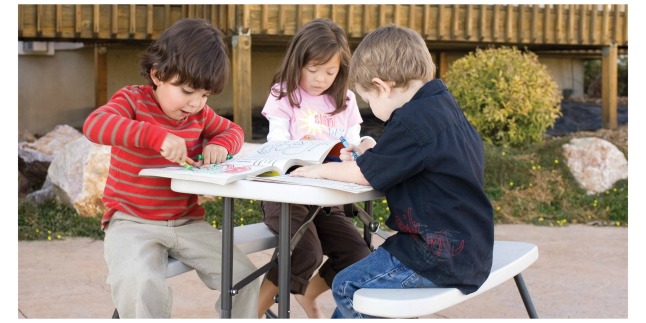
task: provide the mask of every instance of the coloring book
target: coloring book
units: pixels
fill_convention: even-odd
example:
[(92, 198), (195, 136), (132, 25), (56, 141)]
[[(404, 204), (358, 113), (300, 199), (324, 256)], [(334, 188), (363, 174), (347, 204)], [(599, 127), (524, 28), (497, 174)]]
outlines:
[(316, 164), (331, 161), (339, 161), (339, 151), (343, 147), (342, 142), (314, 140), (288, 140), (286, 141), (276, 141), (268, 142), (260, 146), (254, 151), (240, 158), (235, 157), (222, 163), (199, 168), (195, 167), (191, 170), (180, 166), (172, 167), (142, 169), (139, 173), (140, 176), (154, 176), (199, 181), (224, 185), (238, 180), (256, 176), (273, 176), (287, 174), (292, 167)]

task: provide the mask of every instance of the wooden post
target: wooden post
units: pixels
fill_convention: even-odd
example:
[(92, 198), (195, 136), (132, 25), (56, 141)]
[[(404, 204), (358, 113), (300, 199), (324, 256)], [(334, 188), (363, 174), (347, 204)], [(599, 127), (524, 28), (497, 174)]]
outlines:
[(233, 103), (233, 121), (241, 127), (244, 132), (245, 142), (252, 140), (252, 104), (251, 100), (252, 96), (251, 90), (251, 38), (250, 33), (243, 34), (239, 30), (239, 34), (232, 37), (232, 67)]
[(98, 46), (94, 48), (95, 74), (95, 107), (99, 107), (107, 103), (107, 51), (106, 47)]
[(437, 55), (436, 69), (436, 76), (434, 77), (444, 80), (446, 73), (448, 70), (448, 64), (447, 53), (443, 51)]
[(602, 127), (608, 129), (614, 129), (618, 127), (617, 120), (617, 44), (612, 44), (602, 49)]

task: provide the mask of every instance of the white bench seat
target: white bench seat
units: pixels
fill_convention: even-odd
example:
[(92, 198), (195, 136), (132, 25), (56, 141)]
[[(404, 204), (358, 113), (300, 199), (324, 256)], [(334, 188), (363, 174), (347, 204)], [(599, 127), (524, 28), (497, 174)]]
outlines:
[[(243, 253), (248, 254), (268, 249), (274, 248), (278, 246), (278, 239), (274, 233), (263, 223), (257, 223), (241, 226), (234, 227), (234, 243)], [(192, 270), (193, 268), (169, 256), (168, 263), (167, 278), (173, 277)]]
[(414, 318), (429, 315), (457, 304), (479, 295), (514, 277), (530, 317), (536, 317), (536, 314), (521, 276), (521, 272), (534, 263), (538, 258), (538, 249), (535, 245), (525, 242), (503, 241), (495, 241), (492, 269), (488, 278), (485, 282), (476, 292), (466, 295), (455, 288), (422, 288), (400, 289), (360, 289), (353, 295), (353, 308), (358, 312), (374, 316), (389, 318)]

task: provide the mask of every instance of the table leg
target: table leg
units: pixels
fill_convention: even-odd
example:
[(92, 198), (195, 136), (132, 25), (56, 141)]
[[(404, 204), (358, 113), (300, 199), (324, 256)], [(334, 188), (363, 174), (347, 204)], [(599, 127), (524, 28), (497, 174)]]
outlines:
[(231, 318), (232, 301), (232, 297), (231, 293), (232, 285), (233, 257), (233, 199), (229, 197), (224, 198), (222, 233), (222, 255), (221, 298), (221, 305), (220, 318)]
[(278, 318), (289, 318), (290, 302), (290, 281), (291, 271), (290, 232), (290, 213), (291, 215), (290, 209), (291, 205), (288, 203), (281, 203), (281, 212), (279, 226), (279, 238), (278, 269), (279, 277), (278, 281), (279, 285), (279, 304)]

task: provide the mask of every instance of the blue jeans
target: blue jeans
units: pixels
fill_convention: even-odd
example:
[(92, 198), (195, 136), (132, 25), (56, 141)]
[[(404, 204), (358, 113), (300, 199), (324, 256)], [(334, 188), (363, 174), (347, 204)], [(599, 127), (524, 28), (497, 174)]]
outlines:
[(346, 268), (337, 274), (332, 285), (332, 291), (337, 307), (332, 315), (332, 318), (374, 318), (374, 317), (357, 312), (353, 308), (353, 296), (356, 291), (361, 288), (420, 288), (439, 287), (429, 280), (419, 275), (411, 269), (406, 266), (388, 252), (382, 248), (378, 248), (377, 250), (365, 258)]

